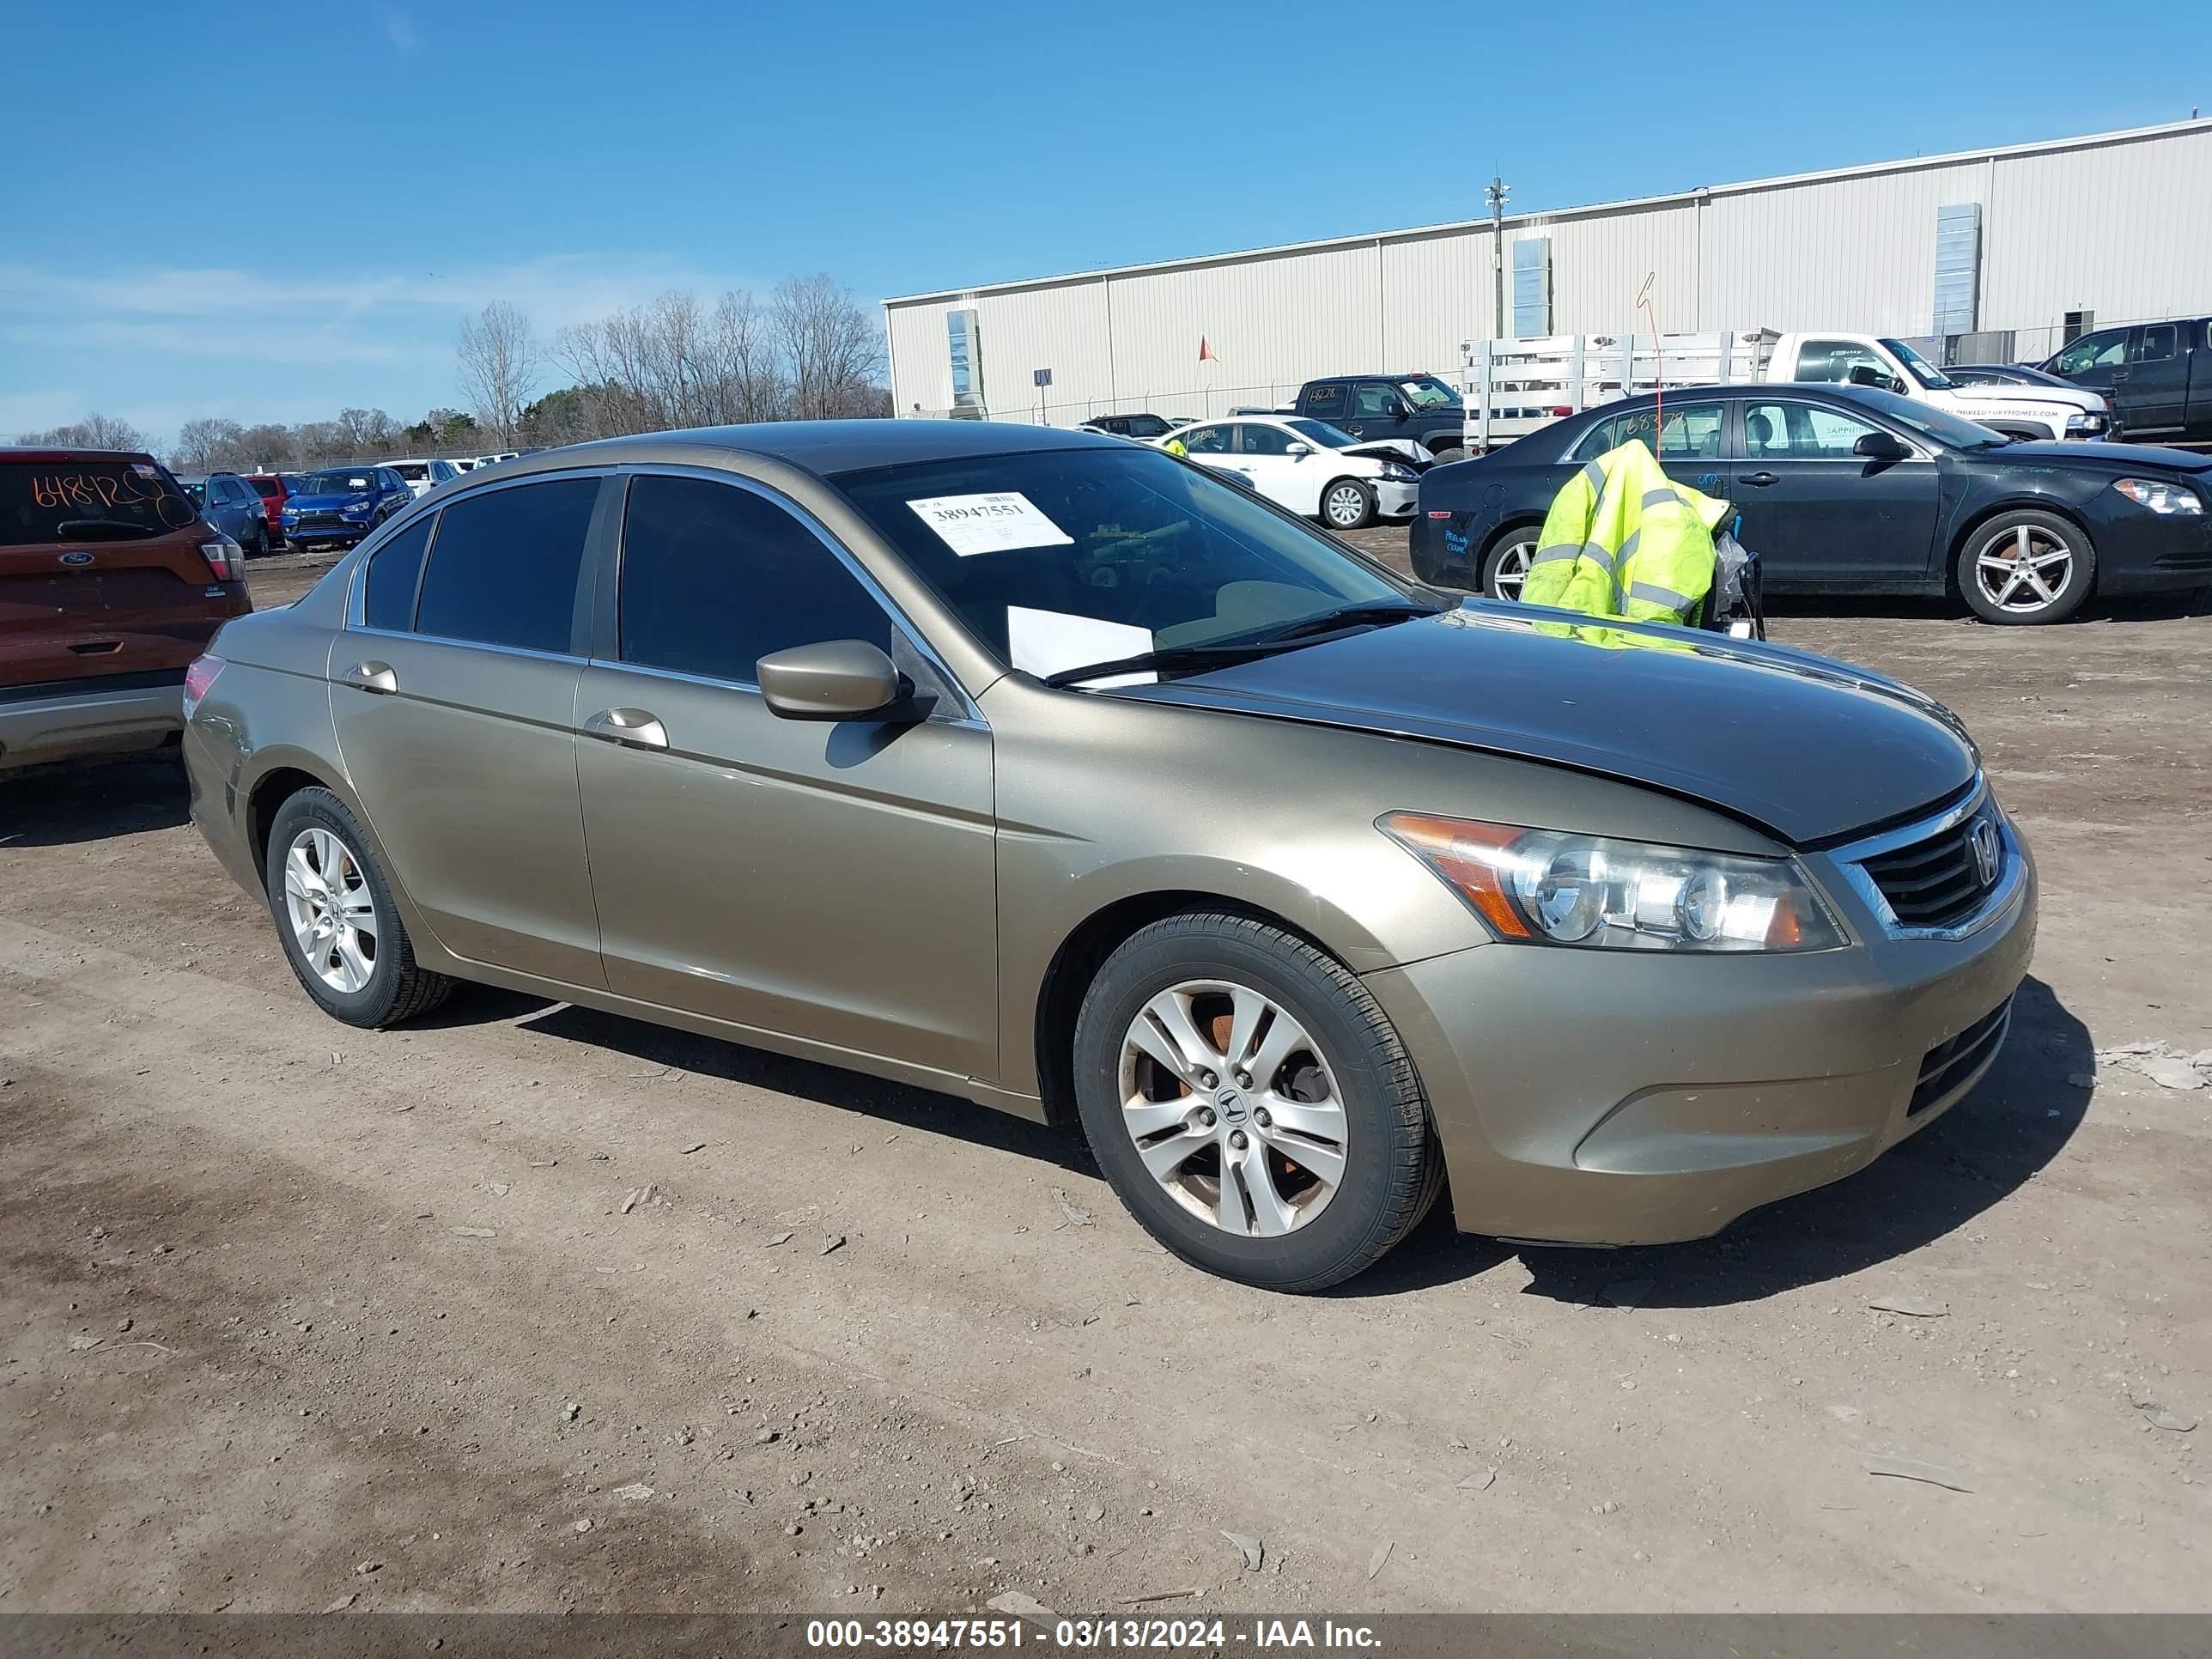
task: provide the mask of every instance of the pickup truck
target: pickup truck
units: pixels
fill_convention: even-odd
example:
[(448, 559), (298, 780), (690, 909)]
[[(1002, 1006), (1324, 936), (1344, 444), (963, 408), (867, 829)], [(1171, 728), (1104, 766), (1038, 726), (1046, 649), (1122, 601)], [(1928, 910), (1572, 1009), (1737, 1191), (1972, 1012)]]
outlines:
[(1930, 404), (2014, 438), (2112, 441), (2128, 422), (2124, 405), (2118, 416), (2100, 392), (2031, 386), (1962, 385), (1953, 381), (1901, 339), (1861, 334), (1822, 331), (1783, 333), (1775, 338), (1762, 377), (1765, 381), (1823, 382), (1869, 386)]
[(1275, 407), (1231, 410), (1231, 414), (1262, 414), (1320, 420), (1366, 442), (1391, 441), (1415, 462), (1440, 464), (1466, 459), (1464, 395), (1432, 374), (1410, 373), (1326, 377), (1305, 382), (1292, 403)]
[(2114, 327), (2080, 336), (2039, 366), (2044, 370), (2115, 401), (2118, 420), (2130, 438), (2162, 443), (2212, 444), (2212, 319), (2196, 318)]

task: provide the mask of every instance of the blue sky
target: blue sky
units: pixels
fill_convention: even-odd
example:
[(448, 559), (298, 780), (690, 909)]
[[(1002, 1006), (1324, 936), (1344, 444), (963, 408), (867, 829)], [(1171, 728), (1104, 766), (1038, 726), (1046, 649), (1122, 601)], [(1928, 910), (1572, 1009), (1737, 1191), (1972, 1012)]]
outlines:
[(1852, 162), (2157, 123), (2212, 105), (2212, 63), (2200, 8), (2143, 3), (2084, 22), (2073, 4), (1589, 4), (1053, 3), (734, 3), (293, 0), (283, 6), (123, 1), (26, 9), (0, 58), (0, 153), (9, 159), (9, 232), (0, 238), (0, 434), (104, 410), (165, 438), (193, 415), (294, 421), (374, 404), (406, 419), (459, 399), (453, 345), (459, 319), (492, 299), (514, 301), (548, 331), (678, 288), (767, 287), (784, 274), (828, 270), (869, 303), (885, 295), (1472, 216), (1494, 162), (1513, 185), (1516, 210), (1557, 207)]

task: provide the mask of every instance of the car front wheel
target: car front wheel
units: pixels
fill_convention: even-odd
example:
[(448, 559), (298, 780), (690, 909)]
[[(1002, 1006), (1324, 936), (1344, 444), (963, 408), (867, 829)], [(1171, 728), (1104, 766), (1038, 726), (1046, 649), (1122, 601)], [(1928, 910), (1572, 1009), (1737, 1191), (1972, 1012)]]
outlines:
[(324, 1011), (344, 1023), (366, 1028), (386, 1027), (428, 1011), (447, 998), (454, 981), (420, 966), (384, 875), (368, 850), (366, 838), (344, 804), (328, 790), (313, 787), (293, 794), (278, 810), (269, 840), (264, 871), (268, 899), (285, 954), (302, 987)]
[(1334, 530), (1346, 531), (1362, 528), (1372, 521), (1376, 512), (1376, 496), (1370, 487), (1355, 479), (1343, 479), (1332, 483), (1323, 492), (1321, 504), (1322, 519)]
[(1075, 1033), (1073, 1060), (1079, 1109), (1087, 1139), (1115, 1192), (1147, 1232), (1188, 1262), (1244, 1284), (1283, 1291), (1317, 1291), (1356, 1275), (1379, 1260), (1422, 1218), (1441, 1188), (1442, 1168), (1415, 1067), (1382, 1010), (1356, 978), (1315, 945), (1258, 920), (1217, 913), (1174, 915), (1139, 931), (1108, 958), (1086, 993)]
[(2010, 625), (2055, 623), (2072, 615), (2087, 598), (2094, 584), (2094, 552), (2087, 537), (2070, 521), (2049, 513), (2029, 509), (2001, 514), (1978, 527), (1967, 538), (1958, 556), (1955, 572), (1961, 594), (1972, 610), (1986, 622)]

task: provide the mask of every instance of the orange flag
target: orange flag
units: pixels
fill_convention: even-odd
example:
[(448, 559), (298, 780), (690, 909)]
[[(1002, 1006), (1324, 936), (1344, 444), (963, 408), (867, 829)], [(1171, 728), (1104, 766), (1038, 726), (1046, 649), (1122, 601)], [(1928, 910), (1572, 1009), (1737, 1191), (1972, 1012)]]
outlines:
[(1219, 362), (1218, 356), (1211, 349), (1205, 337), (1201, 336), (1197, 359), (1201, 362), (1211, 361)]

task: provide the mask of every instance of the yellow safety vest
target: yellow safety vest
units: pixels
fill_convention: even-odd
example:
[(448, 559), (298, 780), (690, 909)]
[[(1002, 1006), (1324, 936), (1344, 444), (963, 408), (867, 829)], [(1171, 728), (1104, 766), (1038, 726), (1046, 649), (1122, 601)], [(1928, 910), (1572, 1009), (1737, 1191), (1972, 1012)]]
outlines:
[(1692, 622), (1711, 586), (1715, 564), (1713, 531), (1732, 511), (1730, 504), (1671, 481), (1641, 440), (1632, 440), (1591, 461), (1558, 493), (1545, 520), (1521, 595), (1522, 602), (1572, 609), (1595, 617), (1683, 624)]

